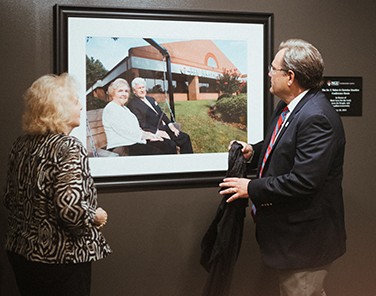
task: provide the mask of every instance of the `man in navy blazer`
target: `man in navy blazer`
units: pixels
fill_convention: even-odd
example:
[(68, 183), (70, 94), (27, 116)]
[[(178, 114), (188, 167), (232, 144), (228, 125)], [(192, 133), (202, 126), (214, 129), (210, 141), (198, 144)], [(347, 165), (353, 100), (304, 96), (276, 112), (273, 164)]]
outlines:
[(154, 98), (147, 96), (146, 83), (144, 79), (138, 77), (133, 79), (131, 84), (133, 92), (135, 96), (132, 100), (130, 100), (127, 106), (137, 117), (142, 129), (156, 134), (161, 137), (166, 139), (170, 139), (175, 142), (176, 145), (180, 147), (180, 153), (192, 153), (193, 151), (190, 136), (176, 128), (167, 116), (158, 105)]
[[(231, 202), (238, 198), (251, 198), (256, 228), (256, 236), (264, 262), (270, 267), (278, 270), (280, 291), (280, 296), (325, 295), (324, 281), (331, 263), (346, 252), (346, 239), (342, 188), (345, 136), (340, 117), (320, 90), (324, 66), (321, 55), (315, 47), (303, 40), (291, 39), (281, 44), (269, 70), (271, 82), (270, 92), (280, 99), (272, 117), (272, 122), (263, 142), (252, 145), (243, 142), (243, 154), (249, 161), (249, 168), (258, 168), (258, 178), (252, 180), (244, 178), (225, 178), (220, 185), (222, 194), (233, 194), (227, 201)], [(272, 135), (276, 124), (283, 110), (287, 105), (287, 114), (277, 135)], [(276, 138), (273, 145), (270, 145), (272, 137)]]

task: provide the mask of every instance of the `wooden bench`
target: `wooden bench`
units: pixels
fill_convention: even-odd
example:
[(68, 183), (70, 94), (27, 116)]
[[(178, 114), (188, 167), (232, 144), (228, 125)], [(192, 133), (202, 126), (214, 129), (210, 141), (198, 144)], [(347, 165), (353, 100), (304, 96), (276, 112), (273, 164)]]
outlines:
[(103, 109), (97, 109), (95, 110), (91, 110), (86, 112), (87, 118), (87, 148), (89, 157), (112, 157), (119, 156), (118, 154), (110, 151), (106, 150), (107, 140), (103, 125), (102, 120)]

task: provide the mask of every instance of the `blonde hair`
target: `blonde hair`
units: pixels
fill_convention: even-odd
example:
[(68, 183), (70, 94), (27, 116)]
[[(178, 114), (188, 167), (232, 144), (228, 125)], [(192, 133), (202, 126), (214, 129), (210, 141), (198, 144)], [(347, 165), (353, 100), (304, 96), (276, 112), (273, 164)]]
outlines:
[(25, 107), (23, 117), (23, 131), (30, 134), (44, 134), (49, 132), (58, 133), (65, 133), (70, 127), (70, 119), (71, 115), (69, 111), (69, 104), (72, 104), (78, 97), (78, 85), (75, 79), (67, 73), (64, 73), (60, 75), (48, 74), (41, 77), (34, 82), (27, 90), (24, 95), (24, 101)]
[(112, 101), (114, 93), (117, 89), (123, 86), (126, 86), (129, 90), (130, 88), (130, 87), (128, 83), (125, 79), (121, 78), (118, 78), (115, 80), (109, 85), (107, 93), (108, 93), (109, 99), (111, 101)]

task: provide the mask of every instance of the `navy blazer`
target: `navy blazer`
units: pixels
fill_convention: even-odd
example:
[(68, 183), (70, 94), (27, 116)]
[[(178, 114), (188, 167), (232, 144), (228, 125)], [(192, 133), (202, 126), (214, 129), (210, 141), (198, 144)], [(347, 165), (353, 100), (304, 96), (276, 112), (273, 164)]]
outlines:
[[(257, 210), (256, 219), (256, 237), (260, 247), (263, 259), (268, 266), (279, 269), (292, 269), (317, 267), (326, 265), (345, 253), (345, 243), (346, 239), (342, 190), (343, 168), (345, 141), (345, 135), (340, 117), (322, 92), (311, 90), (303, 98), (294, 109), (277, 139), (265, 165), (262, 178), (252, 180), (248, 186), (248, 193)], [(263, 156), (268, 144), (276, 122), (286, 104), (281, 101), (275, 110), (269, 130), (266, 135), (265, 141), (254, 145), (255, 155), (251, 164), (256, 165), (260, 168)]]
[[(137, 97), (133, 97), (126, 106), (131, 110), (131, 112), (135, 114), (138, 119), (140, 126), (144, 131), (148, 131), (154, 133), (159, 129), (166, 130), (167, 126), (171, 121), (158, 105), (154, 98), (150, 97), (151, 96), (147, 96), (145, 97), (154, 108), (156, 112), (155, 112), (145, 103), (141, 99)], [(164, 122), (166, 126), (163, 125), (162, 121)]]

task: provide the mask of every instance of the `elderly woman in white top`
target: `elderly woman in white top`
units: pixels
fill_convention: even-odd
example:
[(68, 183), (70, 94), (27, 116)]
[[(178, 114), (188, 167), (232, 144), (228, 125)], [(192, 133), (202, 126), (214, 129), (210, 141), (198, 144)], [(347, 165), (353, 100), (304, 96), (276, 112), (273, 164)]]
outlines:
[(176, 144), (172, 141), (163, 137), (160, 133), (164, 131), (154, 133), (144, 131), (140, 128), (139, 123), (136, 117), (125, 105), (128, 101), (130, 92), (130, 88), (128, 82), (122, 78), (118, 78), (109, 85), (108, 92), (111, 101), (104, 108), (102, 120), (107, 139), (107, 149), (117, 153), (121, 156), (130, 155), (143, 155), (166, 154), (176, 154)]

